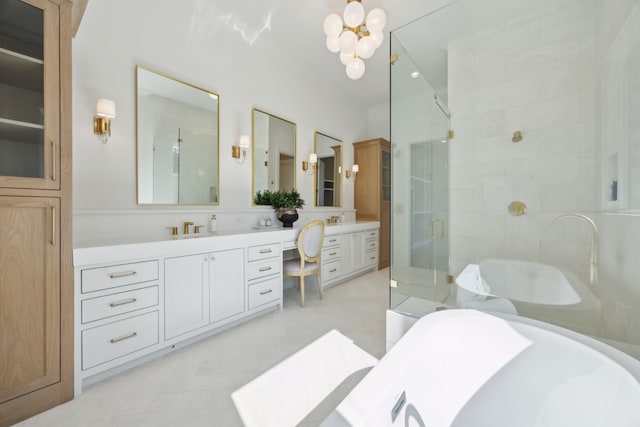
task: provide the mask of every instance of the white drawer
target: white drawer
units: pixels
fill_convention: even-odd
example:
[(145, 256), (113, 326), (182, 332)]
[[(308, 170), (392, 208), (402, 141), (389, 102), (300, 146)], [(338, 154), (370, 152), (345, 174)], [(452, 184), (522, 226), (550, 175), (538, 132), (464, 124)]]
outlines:
[(248, 263), (247, 268), (247, 280), (254, 280), (259, 278), (268, 276), (274, 274), (280, 273), (282, 266), (282, 260), (279, 258), (269, 260), (260, 262), (254, 262)]
[(254, 246), (248, 248), (248, 261), (253, 261), (265, 259), (280, 256), (280, 243), (275, 243), (266, 245)]
[(81, 288), (83, 293), (91, 292), (116, 287), (149, 281), (158, 280), (158, 260), (149, 261), (117, 265), (82, 270), (82, 283)]
[(83, 331), (82, 336), (82, 369), (85, 370), (158, 343), (159, 332), (158, 317), (158, 311), (148, 313)]
[(321, 268), (321, 279), (323, 283), (330, 282), (340, 277), (341, 275), (341, 264), (338, 260), (337, 262), (323, 264)]
[(377, 250), (373, 250), (371, 251), (367, 251), (365, 255), (365, 265), (369, 266), (373, 265), (377, 265), (378, 261), (378, 252)]
[(370, 241), (368, 240), (364, 242), (364, 247), (365, 251), (377, 249), (378, 247), (378, 242), (377, 240), (373, 241)]
[(282, 277), (278, 276), (271, 279), (256, 283), (249, 286), (249, 302), (249, 309), (252, 309), (273, 301), (280, 300), (282, 293)]
[(330, 236), (325, 236), (323, 240), (323, 248), (325, 248), (333, 246), (340, 245), (340, 236), (338, 235), (332, 235)]
[(378, 238), (378, 230), (367, 230), (369, 231), (365, 231), (365, 240), (377, 240)]
[(341, 247), (339, 246), (335, 246), (337, 247), (333, 247), (323, 248), (321, 257), (321, 261), (323, 264), (329, 262), (334, 261), (340, 259), (341, 253)]
[(82, 323), (86, 323), (121, 314), (148, 307), (154, 306), (158, 304), (158, 285), (150, 287), (108, 295), (101, 297), (83, 300), (81, 304), (82, 308)]

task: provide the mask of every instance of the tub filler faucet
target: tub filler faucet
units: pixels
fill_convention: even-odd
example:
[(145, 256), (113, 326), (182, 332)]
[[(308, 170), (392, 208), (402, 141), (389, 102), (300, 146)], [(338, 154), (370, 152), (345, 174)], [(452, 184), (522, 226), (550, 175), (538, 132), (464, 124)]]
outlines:
[(561, 214), (553, 220), (550, 227), (554, 225), (558, 220), (569, 218), (575, 218), (587, 222), (591, 227), (591, 241), (590, 264), (590, 272), (589, 277), (591, 285), (595, 285), (598, 283), (597, 262), (598, 231), (596, 225), (593, 220), (583, 214), (573, 213)]

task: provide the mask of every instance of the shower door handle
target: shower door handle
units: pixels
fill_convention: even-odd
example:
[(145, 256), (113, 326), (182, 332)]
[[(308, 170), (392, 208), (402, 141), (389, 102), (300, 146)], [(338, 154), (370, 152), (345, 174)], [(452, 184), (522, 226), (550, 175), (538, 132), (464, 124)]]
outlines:
[[(437, 240), (444, 239), (445, 231), (445, 225), (443, 220), (439, 218), (434, 218), (430, 220), (430, 236), (433, 240)], [(434, 224), (436, 224), (437, 223), (441, 224), (440, 225), (439, 230), (439, 234), (434, 234)]]

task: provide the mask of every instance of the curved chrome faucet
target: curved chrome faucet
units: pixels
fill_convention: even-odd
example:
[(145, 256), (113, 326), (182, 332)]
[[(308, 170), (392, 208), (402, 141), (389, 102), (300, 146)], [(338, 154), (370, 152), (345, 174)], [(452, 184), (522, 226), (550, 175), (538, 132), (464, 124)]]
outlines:
[(582, 214), (574, 213), (569, 213), (560, 215), (553, 220), (550, 226), (552, 226), (559, 220), (567, 218), (576, 218), (584, 221), (588, 223), (591, 227), (592, 232), (591, 235), (591, 243), (590, 266), (590, 284), (595, 286), (598, 282), (598, 277), (597, 266), (598, 256), (597, 252), (598, 240), (598, 231), (596, 225), (593, 220), (586, 216)]

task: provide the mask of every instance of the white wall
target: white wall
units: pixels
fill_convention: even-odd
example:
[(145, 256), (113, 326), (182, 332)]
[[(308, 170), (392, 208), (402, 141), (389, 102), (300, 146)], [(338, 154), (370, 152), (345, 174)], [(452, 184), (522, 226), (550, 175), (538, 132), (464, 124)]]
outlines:
[[(266, 210), (252, 207), (250, 153), (244, 165), (239, 165), (229, 154), (240, 135), (251, 133), (251, 108), (254, 106), (297, 122), (296, 184), (309, 208), (313, 206), (313, 177), (303, 174), (298, 164), (313, 150), (313, 133), (318, 128), (344, 140), (344, 165), (350, 165), (353, 160), (352, 142), (368, 138), (366, 110), (341, 94), (312, 70), (297, 62), (295, 54), (279, 50), (269, 43), (267, 31), (251, 45), (221, 19), (200, 21), (203, 3), (197, 0), (172, 1), (168, 0), (91, 0), (73, 44), (74, 241), (80, 241), (121, 236), (165, 234), (164, 226), (178, 225), (184, 220), (206, 221), (211, 212), (218, 212), (219, 227), (242, 226)], [(220, 97), (220, 206), (212, 209), (152, 207), (136, 205), (135, 68), (137, 63), (217, 93)], [(91, 131), (96, 101), (101, 96), (116, 101), (117, 117), (112, 123), (112, 136), (107, 144), (102, 144)], [(344, 207), (335, 210), (353, 215), (353, 184), (344, 180)], [(319, 210), (315, 215), (326, 217), (335, 213), (331, 210)]]

